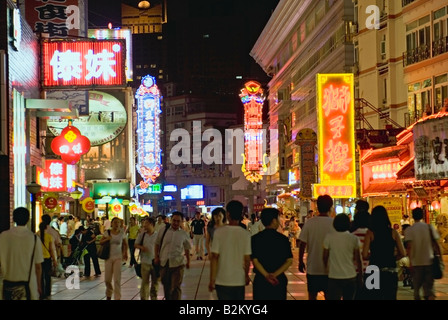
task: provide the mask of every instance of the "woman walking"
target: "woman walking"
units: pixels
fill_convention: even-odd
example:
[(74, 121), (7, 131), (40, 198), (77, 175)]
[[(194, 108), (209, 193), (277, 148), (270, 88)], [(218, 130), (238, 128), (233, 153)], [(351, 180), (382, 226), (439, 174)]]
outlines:
[[(110, 253), (109, 257), (105, 262), (105, 272), (106, 294), (107, 300), (111, 300), (113, 294), (115, 300), (121, 300), (121, 272), (122, 260), (127, 261), (127, 253), (128, 247), (125, 235), (125, 231), (121, 227), (122, 223), (120, 218), (114, 217), (111, 222), (111, 229), (106, 231), (100, 241), (100, 244), (104, 244), (105, 242), (110, 241)], [(112, 278), (113, 280), (113, 286), (112, 283)]]
[(380, 272), (380, 282), (379, 289), (369, 290), (372, 300), (396, 300), (398, 285), (398, 280), (397, 261), (406, 255), (401, 238), (397, 231), (391, 227), (391, 223), (388, 216), (387, 211), (384, 206), (376, 206), (372, 211), (369, 229), (366, 234), (362, 254), (364, 259), (369, 259), (369, 265), (373, 265), (379, 268)]

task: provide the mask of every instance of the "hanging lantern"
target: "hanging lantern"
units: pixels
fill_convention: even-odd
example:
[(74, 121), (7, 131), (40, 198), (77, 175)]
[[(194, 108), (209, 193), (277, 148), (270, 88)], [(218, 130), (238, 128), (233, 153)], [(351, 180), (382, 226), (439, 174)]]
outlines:
[(72, 125), (70, 120), (68, 126), (63, 129), (61, 133), (58, 137), (54, 138), (51, 144), (51, 148), (54, 153), (61, 156), (62, 160), (71, 165), (75, 164), (79, 161), (81, 156), (89, 151), (91, 146), (90, 141), (87, 137), (83, 136), (77, 128)]
[(417, 206), (417, 200), (416, 202), (415, 200), (411, 202), (410, 205), (410, 209), (412, 210), (416, 208), (417, 208), (418, 204)]
[(439, 210), (441, 207), (440, 202), (436, 200), (432, 202), (431, 205), (434, 211), (435, 210)]

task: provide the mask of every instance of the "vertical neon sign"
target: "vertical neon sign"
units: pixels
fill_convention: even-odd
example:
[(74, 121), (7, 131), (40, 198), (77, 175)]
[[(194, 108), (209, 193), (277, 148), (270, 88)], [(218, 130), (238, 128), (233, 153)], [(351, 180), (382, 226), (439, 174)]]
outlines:
[(319, 162), (320, 184), (315, 184), (313, 190), (314, 197), (324, 194), (328, 194), (336, 198), (351, 198), (356, 196), (355, 154), (354, 107), (353, 74), (317, 74), (317, 95), (319, 138)]
[(263, 148), (262, 111), (264, 98), (260, 83), (253, 81), (249, 81), (241, 91), (240, 97), (245, 109), (244, 120), (245, 154), (243, 154), (244, 160), (242, 170), (247, 180), (251, 182), (257, 182), (262, 179), (263, 157)]
[(144, 183), (154, 183), (162, 170), (160, 139), (160, 115), (161, 111), (160, 104), (160, 92), (156, 84), (154, 77), (148, 75), (142, 78), (142, 83), (136, 92), (137, 106), (138, 106), (137, 113), (138, 158), (137, 169), (143, 179)]

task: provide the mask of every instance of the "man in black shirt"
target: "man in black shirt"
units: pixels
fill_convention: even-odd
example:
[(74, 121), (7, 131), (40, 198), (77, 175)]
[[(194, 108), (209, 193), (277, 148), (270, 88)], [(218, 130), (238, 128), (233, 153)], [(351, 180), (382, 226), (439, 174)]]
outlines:
[(195, 252), (197, 255), (197, 260), (203, 260), (204, 250), (204, 238), (206, 227), (205, 223), (203, 219), (201, 219), (201, 213), (196, 211), (195, 216), (195, 220), (194, 218), (190, 225), (191, 227), (191, 232), (193, 236), (193, 244), (195, 248)]
[(90, 277), (90, 273), (91, 269), (90, 260), (92, 260), (94, 267), (95, 273), (95, 277), (99, 277), (101, 274), (101, 270), (99, 264), (97, 253), (96, 242), (96, 237), (95, 232), (93, 226), (92, 226), (82, 232), (81, 241), (81, 246), (86, 248), (88, 253), (84, 255), (84, 267), (85, 265), (84, 276), (86, 277)]
[(279, 226), (279, 211), (274, 208), (264, 208), (261, 213), (261, 220), (266, 229), (254, 235), (251, 239), (252, 253), (251, 257), (254, 265), (255, 276), (253, 284), (253, 300), (286, 300), (287, 294), (287, 286), (288, 280), (284, 273), (292, 263), (293, 257), (289, 240), (286, 236), (276, 231)]

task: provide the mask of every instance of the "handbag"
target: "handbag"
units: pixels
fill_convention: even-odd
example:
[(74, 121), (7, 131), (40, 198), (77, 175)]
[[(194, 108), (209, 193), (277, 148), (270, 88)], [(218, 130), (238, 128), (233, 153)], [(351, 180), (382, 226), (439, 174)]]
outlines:
[(33, 250), (30, 266), (29, 272), (28, 281), (14, 281), (3, 280), (3, 300), (31, 300), (31, 294), (29, 284), (31, 276), (33, 262), (34, 260), (34, 256), (36, 241), (36, 235), (34, 235), (34, 239)]
[(433, 260), (432, 263), (432, 273), (433, 279), (442, 279), (443, 277), (444, 269), (444, 265), (443, 260), (440, 253), (440, 248), (438, 242), (435, 240), (430, 225), (429, 227), (428, 225), (430, 234), (432, 246), (434, 254)]
[[(141, 267), (141, 262), (137, 262), (134, 267), (135, 269), (136, 275), (141, 278), (142, 278)], [(146, 233), (146, 231), (144, 231), (140, 245), (143, 245), (144, 238)], [(139, 254), (139, 259), (140, 257), (140, 252)]]
[[(108, 241), (101, 245), (100, 244), (97, 254), (98, 258), (105, 260), (106, 260), (109, 258), (110, 254), (110, 241)], [(110, 237), (110, 230), (108, 230), (109, 235)]]

